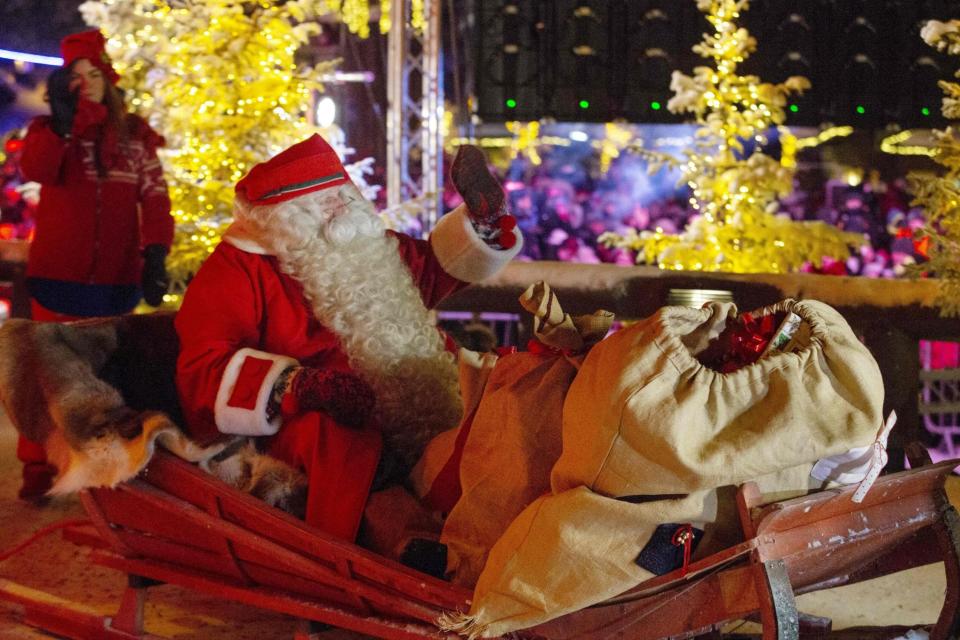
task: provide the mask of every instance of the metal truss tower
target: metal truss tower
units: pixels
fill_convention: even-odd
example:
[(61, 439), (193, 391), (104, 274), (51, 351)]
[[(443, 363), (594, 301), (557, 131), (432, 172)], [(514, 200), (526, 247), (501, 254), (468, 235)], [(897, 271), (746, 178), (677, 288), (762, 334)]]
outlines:
[(444, 99), (441, 59), (441, 0), (422, 0), (424, 23), (421, 33), (411, 26), (411, 5), (418, 0), (392, 0), (391, 9), (392, 25), (388, 36), (387, 119), (387, 206), (393, 208), (416, 199), (423, 203), (421, 220), (425, 234), (433, 228), (440, 213), (442, 181), (442, 126)]

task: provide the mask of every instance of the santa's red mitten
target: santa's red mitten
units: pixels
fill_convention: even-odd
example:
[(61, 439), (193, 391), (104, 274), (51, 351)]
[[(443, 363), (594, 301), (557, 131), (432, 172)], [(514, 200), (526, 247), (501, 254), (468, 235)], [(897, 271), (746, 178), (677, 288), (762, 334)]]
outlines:
[(478, 147), (471, 145), (462, 145), (458, 149), (451, 168), (451, 178), (458, 192), (464, 200), (472, 223), (479, 236), (489, 245), (505, 249), (511, 248), (517, 243), (513, 230), (516, 225), (516, 219), (506, 211), (506, 200), (505, 195), (499, 183), (489, 170), (485, 156)]
[(290, 416), (309, 411), (322, 411), (341, 424), (351, 427), (362, 427), (370, 420), (375, 404), (375, 397), (372, 388), (360, 378), (353, 373), (306, 367), (299, 367), (292, 370), (286, 384), (286, 389), (280, 404), (282, 415)]

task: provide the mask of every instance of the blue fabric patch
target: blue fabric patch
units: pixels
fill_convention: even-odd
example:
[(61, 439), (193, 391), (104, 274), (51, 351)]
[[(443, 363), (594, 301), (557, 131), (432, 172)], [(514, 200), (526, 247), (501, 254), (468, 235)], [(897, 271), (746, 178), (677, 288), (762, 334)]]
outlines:
[(86, 284), (41, 278), (27, 278), (27, 286), (30, 296), (44, 307), (52, 311), (75, 316), (88, 317), (111, 316), (130, 312), (140, 301), (142, 294), (139, 285), (110, 285)]
[[(673, 544), (673, 538), (676, 531), (686, 525), (676, 524), (662, 524), (657, 527), (646, 545), (635, 560), (636, 564), (657, 576), (663, 575), (682, 567), (684, 554), (683, 546)], [(703, 535), (703, 531), (692, 527), (693, 537), (691, 552), (695, 550)]]

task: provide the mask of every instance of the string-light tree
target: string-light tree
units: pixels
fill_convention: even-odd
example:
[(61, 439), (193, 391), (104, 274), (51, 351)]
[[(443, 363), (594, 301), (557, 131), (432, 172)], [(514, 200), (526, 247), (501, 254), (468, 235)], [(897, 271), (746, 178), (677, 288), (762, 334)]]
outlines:
[[(674, 70), (670, 89), (676, 93), (667, 106), (674, 113), (693, 113), (699, 126), (693, 145), (682, 158), (643, 149), (634, 150), (649, 160), (651, 172), (666, 166), (678, 169), (691, 191), (691, 204), (699, 213), (680, 234), (668, 234), (659, 229), (621, 236), (610, 232), (600, 237), (604, 243), (637, 251), (637, 262), (654, 263), (665, 269), (738, 272), (784, 272), (798, 269), (808, 261), (819, 267), (823, 257), (846, 258), (852, 246), (862, 244), (863, 238), (817, 222), (794, 222), (786, 216), (778, 215), (778, 199), (793, 190), (794, 159), (785, 153), (779, 161), (763, 152), (768, 131), (784, 122), (788, 94), (809, 89), (807, 78), (791, 77), (781, 84), (762, 83), (757, 76), (737, 74), (737, 67), (755, 50), (756, 42), (737, 22), (741, 12), (749, 9), (749, 0), (696, 0), (714, 30), (693, 51), (713, 62), (713, 67), (697, 66), (691, 77)], [(792, 147), (788, 131), (781, 134), (784, 149)]]
[[(926, 212), (927, 226), (920, 231), (921, 241), (928, 243), (926, 250), (929, 260), (918, 268), (936, 275), (940, 281), (940, 295), (938, 300), (945, 315), (960, 315), (960, 143), (953, 128), (949, 126), (946, 130), (934, 132), (936, 142), (932, 155), (934, 161), (944, 169), (943, 175), (915, 172), (908, 176), (911, 190), (915, 197), (913, 204), (921, 206)], [(921, 31), (921, 36), (929, 45), (953, 55), (960, 55), (960, 19), (943, 22), (933, 20), (928, 22)], [(945, 93), (942, 103), (942, 114), (949, 120), (960, 120), (960, 83), (942, 80), (938, 83)], [(954, 77), (960, 77), (959, 70)]]
[[(183, 290), (187, 281), (213, 249), (232, 218), (233, 185), (252, 167), (315, 131), (306, 120), (313, 90), (323, 90), (318, 78), (333, 71), (336, 61), (307, 66), (297, 65), (294, 54), (318, 28), (316, 11), (325, 9), (321, 3), (304, 0), (276, 3), (266, 0), (89, 0), (79, 7), (86, 22), (101, 29), (108, 38), (108, 47), (131, 106), (167, 138), (167, 148), (161, 152), (178, 230), (168, 262), (175, 293)], [(363, 176), (371, 171), (370, 158), (346, 167), (360, 188), (368, 187)], [(324, 132), (344, 156), (349, 151), (339, 131)]]
[[(322, 12), (340, 15), (341, 20), (351, 32), (365, 39), (369, 34), (369, 25), (373, 16), (371, 4), (379, 4), (379, 19), (378, 24), (380, 32), (384, 34), (390, 30), (392, 23), (391, 8), (392, 0), (365, 0), (315, 0), (313, 4), (322, 6)], [(410, 26), (418, 32), (422, 31), (425, 24), (424, 9), (424, 0), (412, 0), (410, 7)]]

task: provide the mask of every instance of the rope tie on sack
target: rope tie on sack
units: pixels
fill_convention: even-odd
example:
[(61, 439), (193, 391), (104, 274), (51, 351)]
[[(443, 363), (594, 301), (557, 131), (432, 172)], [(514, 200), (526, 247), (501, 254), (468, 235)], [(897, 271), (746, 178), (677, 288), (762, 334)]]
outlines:
[(528, 287), (519, 300), (522, 307), (533, 315), (533, 326), (535, 337), (528, 343), (527, 350), (533, 353), (553, 353), (569, 356), (581, 353), (605, 337), (613, 322), (614, 314), (608, 311), (600, 310), (588, 315), (574, 316), (564, 312), (559, 303), (556, 295), (547, 283), (540, 281)]

